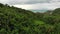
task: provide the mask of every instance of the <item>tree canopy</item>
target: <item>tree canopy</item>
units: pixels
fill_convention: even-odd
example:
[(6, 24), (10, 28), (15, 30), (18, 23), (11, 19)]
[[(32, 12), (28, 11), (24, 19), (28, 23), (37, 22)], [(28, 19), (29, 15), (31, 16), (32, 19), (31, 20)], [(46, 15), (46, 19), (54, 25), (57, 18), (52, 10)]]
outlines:
[[(53, 10), (50, 12), (50, 10), (44, 13), (35, 13), (29, 10), (25, 10), (25, 9), (18, 8), (13, 6), (10, 6), (6, 4), (6, 5), (4, 5), (0, 3), (0, 34), (60, 34), (60, 16), (59, 15), (60, 15), (60, 8), (57, 8), (57, 9)], [(50, 14), (51, 13), (51, 14)]]

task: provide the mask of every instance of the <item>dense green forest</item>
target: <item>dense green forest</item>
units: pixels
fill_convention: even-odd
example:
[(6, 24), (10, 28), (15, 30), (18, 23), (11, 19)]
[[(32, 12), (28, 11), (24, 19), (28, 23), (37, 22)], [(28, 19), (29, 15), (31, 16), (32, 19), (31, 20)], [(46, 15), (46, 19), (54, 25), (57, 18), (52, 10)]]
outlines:
[(60, 8), (57, 8), (57, 9), (50, 11), (52, 10), (49, 10), (44, 13), (37, 13), (39, 12), (35, 13), (31, 11), (19, 8), (13, 7), (15, 6), (10, 6), (6, 4), (4, 5), (0, 3), (0, 34), (60, 34)]

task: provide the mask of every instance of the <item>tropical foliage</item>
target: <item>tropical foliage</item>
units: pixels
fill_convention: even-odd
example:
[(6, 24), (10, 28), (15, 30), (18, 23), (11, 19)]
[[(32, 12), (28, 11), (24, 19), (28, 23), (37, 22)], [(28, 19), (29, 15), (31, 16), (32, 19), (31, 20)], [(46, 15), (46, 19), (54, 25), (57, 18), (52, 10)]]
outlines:
[(48, 11), (44, 13), (35, 13), (31, 11), (19, 8), (17, 8), (12, 6), (6, 5), (8, 4), (4, 5), (0, 3), (0, 34), (60, 34), (60, 8), (50, 11)]

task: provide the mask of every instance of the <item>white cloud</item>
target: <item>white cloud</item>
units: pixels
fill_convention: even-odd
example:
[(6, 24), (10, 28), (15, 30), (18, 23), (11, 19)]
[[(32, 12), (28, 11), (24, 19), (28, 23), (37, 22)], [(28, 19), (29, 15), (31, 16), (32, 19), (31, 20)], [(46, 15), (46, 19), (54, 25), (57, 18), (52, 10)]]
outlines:
[(6, 2), (8, 4), (30, 4), (41, 3), (45, 3), (50, 1), (48, 0), (0, 0), (1, 3), (5, 3)]
[(0, 0), (0, 4), (1, 3), (5, 4), (8, 3), (8, 0)]
[(10, 5), (13, 5), (20, 8), (27, 9), (51, 9), (60, 8), (60, 0), (0, 0), (0, 4), (1, 3), (7, 4), (6, 3)]
[(0, 0), (0, 3), (4, 3), (11, 4), (30, 4), (41, 3), (51, 3), (56, 2), (60, 2), (60, 0)]
[(13, 5), (16, 7), (27, 9), (39, 9), (37, 10), (41, 9), (39, 10), (44, 9), (51, 9), (60, 8), (60, 3), (59, 2), (57, 3), (40, 3), (34, 4), (30, 4), (18, 5)]

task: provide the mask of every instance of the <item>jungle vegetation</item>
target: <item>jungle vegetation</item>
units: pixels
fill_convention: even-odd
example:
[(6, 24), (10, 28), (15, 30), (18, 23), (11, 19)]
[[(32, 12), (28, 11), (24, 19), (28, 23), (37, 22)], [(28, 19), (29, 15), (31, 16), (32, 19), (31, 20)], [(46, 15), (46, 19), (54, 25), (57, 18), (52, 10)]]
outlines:
[(60, 34), (60, 8), (58, 8), (54, 10), (50, 11), (52, 10), (49, 10), (43, 13), (38, 13), (40, 12), (35, 13), (29, 10), (24, 10), (26, 9), (19, 8), (12, 6), (6, 5), (8, 4), (5, 5), (0, 3), (0, 34)]

